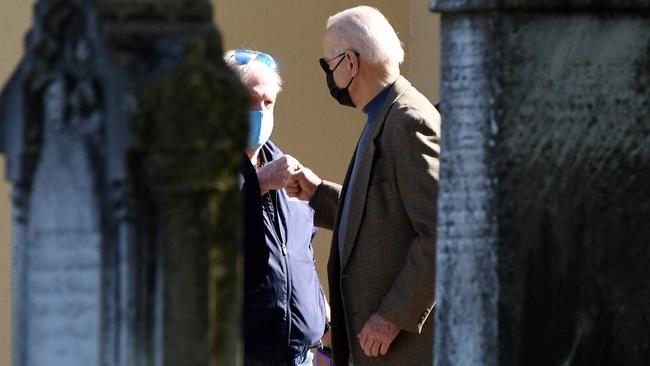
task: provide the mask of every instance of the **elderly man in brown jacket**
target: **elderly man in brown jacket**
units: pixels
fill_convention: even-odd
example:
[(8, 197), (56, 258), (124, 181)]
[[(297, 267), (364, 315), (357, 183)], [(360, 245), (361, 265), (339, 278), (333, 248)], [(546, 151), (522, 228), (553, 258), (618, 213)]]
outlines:
[(324, 59), (320, 59), (331, 95), (342, 105), (363, 108), (367, 121), (342, 186), (321, 179), (308, 168), (301, 168), (288, 188), (290, 194), (310, 202), (315, 211), (316, 225), (334, 230), (328, 269), (332, 315), (332, 345), (336, 365), (348, 365), (350, 355), (354, 365), (387, 365), (414, 366), (431, 365), (433, 358), (433, 320), (430, 314), (434, 307), (435, 249), (439, 156), (440, 116), (431, 103), (400, 75), (399, 64), (403, 62), (404, 52), (393, 28), (379, 11), (373, 8), (362, 6), (346, 10), (329, 18), (323, 42)]

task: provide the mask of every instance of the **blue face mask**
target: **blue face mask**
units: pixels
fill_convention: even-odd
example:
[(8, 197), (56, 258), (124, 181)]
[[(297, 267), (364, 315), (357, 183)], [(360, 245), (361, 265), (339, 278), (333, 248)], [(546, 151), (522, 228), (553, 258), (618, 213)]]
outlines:
[(248, 150), (257, 150), (267, 142), (271, 135), (273, 129), (274, 121), (272, 112), (264, 111), (250, 111), (250, 125), (248, 143)]

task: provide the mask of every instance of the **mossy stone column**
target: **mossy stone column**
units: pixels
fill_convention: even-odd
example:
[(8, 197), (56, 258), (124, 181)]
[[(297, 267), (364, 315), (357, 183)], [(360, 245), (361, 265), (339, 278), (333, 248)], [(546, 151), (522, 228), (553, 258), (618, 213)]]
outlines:
[(247, 93), (222, 60), (221, 38), (212, 21), (212, 8), (208, 0), (41, 0), (35, 6), (33, 26), (27, 38), (25, 56), (0, 97), (0, 151), (6, 154), (14, 208), (14, 366), (147, 366), (177, 366), (236, 365), (241, 363), (241, 218), (238, 171), (245, 140), (248, 103)]

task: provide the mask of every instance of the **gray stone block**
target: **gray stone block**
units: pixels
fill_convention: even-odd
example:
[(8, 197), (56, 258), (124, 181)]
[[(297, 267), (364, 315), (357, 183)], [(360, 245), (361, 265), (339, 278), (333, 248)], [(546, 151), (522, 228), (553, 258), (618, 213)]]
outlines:
[(442, 102), (443, 129), (441, 166), (435, 358), (435, 365), (645, 365), (650, 357), (650, 290), (649, 277), (650, 201), (646, 190), (650, 183), (650, 23), (646, 14), (586, 12), (491, 11), (483, 12), (442, 13)]
[(430, 7), (432, 11), (449, 13), (450, 12), (480, 11), (491, 10), (510, 10), (563, 11), (630, 11), (634, 12), (650, 9), (650, 1), (646, 0), (431, 0)]

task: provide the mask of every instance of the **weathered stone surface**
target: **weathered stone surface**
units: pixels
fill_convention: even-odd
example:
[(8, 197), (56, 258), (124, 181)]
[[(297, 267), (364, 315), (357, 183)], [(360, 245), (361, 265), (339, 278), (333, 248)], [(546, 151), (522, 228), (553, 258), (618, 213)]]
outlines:
[(451, 18), (445, 14), (443, 19), (442, 56), (441, 113), (443, 117), (438, 225), (439, 229), (437, 247), (435, 363), (439, 366), (456, 365), (497, 365), (498, 353), (498, 281), (497, 182), (495, 174), (497, 168), (496, 149), (498, 122), (492, 112), (495, 108), (496, 98), (495, 83), (491, 79), (493, 67), (492, 61), (496, 48), (490, 37), (490, 29), (485, 22), (463, 17)]
[(13, 185), (14, 223), (14, 366), (173, 365), (227, 365), (240, 363), (239, 334), (240, 319), (239, 268), (240, 221), (237, 170), (244, 144), (247, 95), (221, 59), (221, 40), (213, 24), (209, 1), (121, 1), (40, 0), (35, 9), (34, 25), (27, 40), (25, 57), (0, 97), (0, 152), (7, 154), (8, 178)]
[[(66, 127), (65, 108), (66, 100), (64, 78), (57, 78), (45, 89), (41, 155), (36, 168), (27, 209), (24, 267), (25, 280), (24, 286), (25, 360), (26, 365), (94, 365), (100, 363), (99, 351), (101, 335), (101, 279), (102, 245), (100, 204), (94, 181), (97, 172), (83, 138), (73, 132), (74, 128)], [(88, 117), (71, 123), (87, 126), (93, 122)]]
[(496, 12), (442, 14), (442, 114), (445, 122), (442, 141), (437, 300), (435, 365), (645, 365), (650, 357), (650, 266), (650, 227), (645, 223), (650, 215), (650, 199), (646, 192), (650, 182), (650, 23), (644, 13), (637, 15), (626, 12), (607, 15), (586, 13)]
[(516, 9), (541, 10), (585, 10), (589, 11), (600, 10), (627, 10), (634, 11), (650, 9), (650, 0), (431, 0), (430, 10), (437, 12), (460, 12), (482, 10), (512, 10)]

